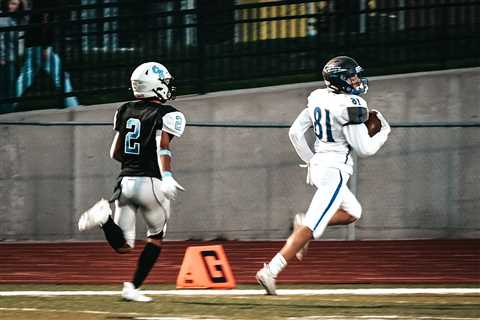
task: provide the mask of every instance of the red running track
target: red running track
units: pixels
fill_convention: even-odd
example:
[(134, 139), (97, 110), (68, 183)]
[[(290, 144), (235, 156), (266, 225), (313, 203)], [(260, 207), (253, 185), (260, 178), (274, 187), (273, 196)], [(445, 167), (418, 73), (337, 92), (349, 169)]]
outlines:
[[(476, 240), (419, 240), (397, 241), (316, 241), (311, 244), (308, 255), (302, 263), (295, 261), (279, 276), (278, 283), (412, 283), (480, 283), (480, 239)], [(130, 280), (139, 254), (143, 247), (142, 243), (138, 243), (133, 253), (122, 255), (117, 254), (104, 242), (16, 243), (0, 243), (0, 283), (117, 283)], [(255, 272), (281, 248), (283, 241), (232, 241), (220, 242), (166, 241), (160, 257), (146, 283), (175, 283), (186, 247), (196, 245), (222, 244), (238, 283), (255, 283)]]

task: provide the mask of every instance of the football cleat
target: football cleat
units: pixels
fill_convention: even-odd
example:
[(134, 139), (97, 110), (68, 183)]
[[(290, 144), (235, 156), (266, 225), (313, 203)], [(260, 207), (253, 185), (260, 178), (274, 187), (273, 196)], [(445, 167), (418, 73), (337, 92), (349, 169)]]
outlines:
[(108, 218), (112, 213), (110, 206), (107, 200), (103, 199), (99, 201), (89, 209), (82, 214), (78, 222), (78, 227), (79, 231), (83, 231), (95, 228), (96, 227), (101, 227), (108, 219)]
[(128, 301), (143, 302), (151, 302), (153, 299), (143, 294), (137, 289), (136, 290), (134, 286), (132, 283), (128, 282), (124, 282), (123, 284), (122, 297), (123, 299)]
[(268, 265), (266, 264), (265, 263), (263, 268), (257, 272), (256, 277), (257, 281), (266, 291), (268, 295), (276, 295), (276, 280), (275, 278), (269, 269)]
[[(294, 231), (304, 226), (305, 213), (297, 213), (294, 218), (293, 225), (293, 227)], [(299, 250), (296, 254), (296, 258), (300, 261), (304, 260), (303, 259), (306, 255), (308, 248), (309, 242), (307, 242), (304, 246), (304, 247)]]

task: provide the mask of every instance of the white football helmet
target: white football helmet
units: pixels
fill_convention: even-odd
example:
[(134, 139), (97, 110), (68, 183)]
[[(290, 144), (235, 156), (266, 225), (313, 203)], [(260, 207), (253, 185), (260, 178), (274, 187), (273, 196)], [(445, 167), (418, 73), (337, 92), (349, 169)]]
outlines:
[(134, 70), (131, 76), (131, 86), (135, 97), (140, 99), (158, 97), (162, 102), (175, 99), (176, 88), (173, 84), (173, 78), (165, 66), (156, 62), (148, 62), (140, 65)]

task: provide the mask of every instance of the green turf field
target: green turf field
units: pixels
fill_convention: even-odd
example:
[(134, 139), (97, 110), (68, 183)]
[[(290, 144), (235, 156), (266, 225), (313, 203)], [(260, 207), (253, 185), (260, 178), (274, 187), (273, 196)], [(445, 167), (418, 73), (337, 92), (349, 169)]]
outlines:
[[(268, 296), (163, 296), (153, 295), (154, 302), (146, 304), (121, 301), (120, 296), (71, 296), (49, 297), (26, 297), (22, 296), (0, 297), (0, 320), (50, 319), (82, 320), (93, 319), (160, 319), (164, 320), (199, 319), (297, 319), (314, 320), (335, 319), (339, 320), (376, 319), (440, 319), (457, 320), (476, 319), (480, 318), (480, 294), (450, 295), (375, 295), (361, 296), (357, 295), (305, 296), (296, 295)], [(19, 285), (0, 285), (0, 292), (14, 291), (41, 290), (52, 291), (89, 290), (119, 291), (121, 286)], [(298, 286), (280, 286), (281, 289), (288, 288), (364, 288), (373, 286)], [(163, 290), (174, 289), (174, 286), (160, 286), (146, 286), (146, 290)], [(258, 286), (239, 286), (239, 289), (258, 289)], [(407, 286), (411, 287), (453, 287), (451, 286)], [(467, 286), (463, 285), (454, 287), (479, 288), (474, 285)]]

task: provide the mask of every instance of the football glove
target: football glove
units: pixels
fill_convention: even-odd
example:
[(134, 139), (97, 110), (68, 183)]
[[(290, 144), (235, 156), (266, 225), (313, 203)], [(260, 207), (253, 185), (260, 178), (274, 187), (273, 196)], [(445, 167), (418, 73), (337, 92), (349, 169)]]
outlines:
[(161, 185), (161, 189), (167, 199), (172, 200), (176, 199), (177, 191), (178, 190), (184, 191), (185, 189), (171, 176), (166, 176), (168, 177), (163, 177)]

